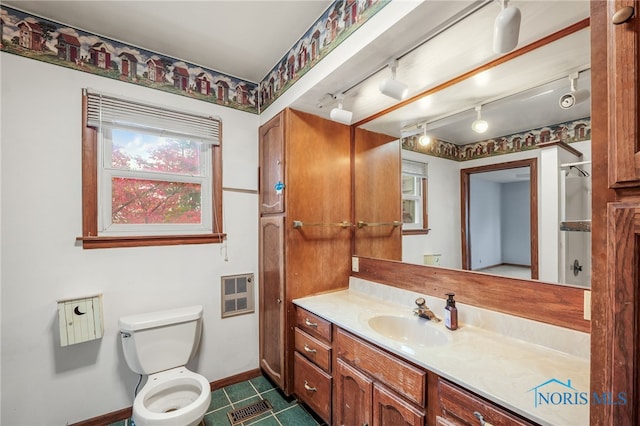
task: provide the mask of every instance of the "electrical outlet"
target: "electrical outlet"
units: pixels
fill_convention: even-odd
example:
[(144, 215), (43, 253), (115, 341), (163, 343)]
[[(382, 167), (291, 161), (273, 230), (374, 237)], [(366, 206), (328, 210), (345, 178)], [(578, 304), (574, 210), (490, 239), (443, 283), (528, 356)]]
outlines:
[(353, 258), (352, 256), (352, 272), (359, 272), (359, 258), (354, 256)]
[(591, 291), (584, 291), (584, 307), (583, 305), (584, 319), (587, 320), (591, 320)]

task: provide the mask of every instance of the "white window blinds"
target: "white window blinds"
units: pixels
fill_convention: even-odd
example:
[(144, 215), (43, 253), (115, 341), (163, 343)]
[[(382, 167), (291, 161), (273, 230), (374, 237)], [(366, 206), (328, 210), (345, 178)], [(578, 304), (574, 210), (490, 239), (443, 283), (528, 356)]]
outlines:
[(203, 116), (143, 103), (93, 91), (85, 88), (84, 92), (87, 96), (88, 126), (97, 128), (106, 127), (128, 128), (137, 131), (144, 131), (165, 136), (198, 141), (203, 143), (220, 145), (221, 122), (219, 118)]
[(402, 159), (402, 173), (424, 178), (428, 178), (427, 171), (427, 163), (424, 163), (410, 160)]

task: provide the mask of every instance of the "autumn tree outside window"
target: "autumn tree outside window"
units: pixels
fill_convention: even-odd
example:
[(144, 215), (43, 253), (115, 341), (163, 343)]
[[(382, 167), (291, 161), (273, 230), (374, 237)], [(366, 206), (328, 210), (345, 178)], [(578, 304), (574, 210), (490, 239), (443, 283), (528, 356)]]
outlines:
[(125, 99), (84, 89), (83, 94), (83, 236), (79, 238), (85, 248), (206, 243), (221, 241), (224, 237), (222, 233), (221, 136), (221, 121), (217, 118), (207, 117)]

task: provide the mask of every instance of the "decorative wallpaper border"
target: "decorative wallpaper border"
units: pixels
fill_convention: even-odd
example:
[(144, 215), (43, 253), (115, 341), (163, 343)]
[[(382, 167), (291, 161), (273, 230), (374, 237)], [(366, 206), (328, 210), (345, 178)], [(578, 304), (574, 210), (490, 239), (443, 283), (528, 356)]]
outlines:
[(392, 0), (335, 0), (303, 36), (262, 80), (259, 85), (259, 97), (260, 111), (264, 110), (329, 53), (379, 11), (387, 5)]
[(160, 90), (236, 109), (258, 114), (282, 94), (323, 58), (376, 13), (392, 0), (335, 0), (300, 39), (259, 84), (241, 79), (210, 69), (80, 30), (64, 24), (6, 6), (0, 6), (0, 50), (9, 53), (88, 73)]
[(530, 130), (523, 132), (463, 145), (457, 145), (446, 141), (435, 139), (426, 147), (421, 146), (418, 142), (420, 135), (413, 135), (401, 139), (402, 149), (413, 151), (437, 157), (458, 161), (464, 161), (517, 152), (538, 148), (538, 144), (553, 141), (561, 141), (567, 143), (582, 141), (591, 139), (591, 117), (565, 122)]
[(0, 50), (9, 53), (101, 76), (168, 92), (253, 113), (258, 113), (257, 96), (257, 84), (196, 65), (73, 28), (63, 24), (23, 12), (3, 5), (0, 9)]

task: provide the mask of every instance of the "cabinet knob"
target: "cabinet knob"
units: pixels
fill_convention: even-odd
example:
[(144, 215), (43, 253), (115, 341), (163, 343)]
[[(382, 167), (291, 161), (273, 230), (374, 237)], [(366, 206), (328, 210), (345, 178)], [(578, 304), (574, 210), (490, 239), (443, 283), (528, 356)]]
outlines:
[(305, 324), (310, 327), (315, 328), (319, 327), (318, 326), (318, 324), (316, 323), (311, 322), (309, 319), (305, 319)]
[(622, 24), (626, 22), (633, 17), (634, 13), (634, 7), (630, 6), (626, 6), (616, 11), (612, 18), (612, 22), (614, 25), (618, 25)]
[(282, 302), (282, 301), (279, 297), (277, 300), (278, 305), (279, 304), (283, 303)]
[(305, 379), (304, 386), (307, 391), (316, 392), (317, 392), (317, 388), (315, 387), (311, 387)]

